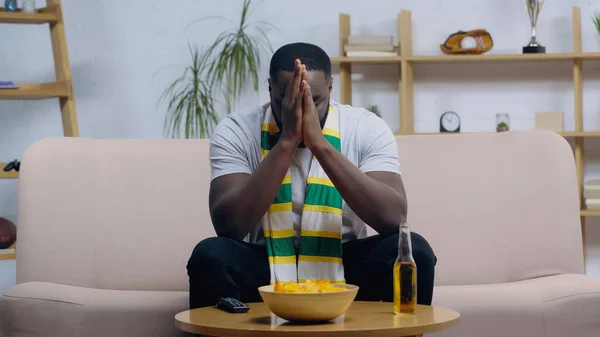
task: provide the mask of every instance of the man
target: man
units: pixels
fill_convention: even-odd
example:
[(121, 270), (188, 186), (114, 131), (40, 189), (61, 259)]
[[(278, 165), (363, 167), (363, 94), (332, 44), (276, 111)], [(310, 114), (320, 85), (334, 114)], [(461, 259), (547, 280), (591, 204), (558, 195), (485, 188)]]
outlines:
[[(330, 99), (332, 88), (331, 65), (328, 55), (319, 47), (304, 43), (283, 45), (271, 58), (269, 84), (270, 104), (232, 114), (218, 124), (211, 141), (210, 156), (212, 171), (209, 206), (217, 237), (204, 240), (196, 246), (188, 263), (191, 308), (214, 306), (220, 297), (233, 297), (245, 302), (261, 301), (257, 288), (270, 283), (311, 279), (324, 279), (358, 285), (360, 289), (356, 300), (393, 301), (393, 265), (397, 256), (399, 224), (406, 220), (407, 202), (399, 168), (395, 137), (385, 122), (369, 111), (336, 103)], [(413, 254), (417, 265), (417, 301), (422, 304), (431, 304), (436, 258), (428, 243), (420, 235), (412, 233)], [(367, 237), (367, 225), (379, 234)]]

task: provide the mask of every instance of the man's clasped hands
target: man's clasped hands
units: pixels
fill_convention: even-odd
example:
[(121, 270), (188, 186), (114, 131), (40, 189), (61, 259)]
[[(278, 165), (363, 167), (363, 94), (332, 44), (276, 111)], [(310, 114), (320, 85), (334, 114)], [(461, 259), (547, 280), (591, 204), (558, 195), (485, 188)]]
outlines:
[(314, 101), (310, 86), (307, 80), (307, 72), (306, 65), (302, 64), (300, 60), (295, 60), (294, 78), (287, 86), (284, 98), (282, 102), (282, 114), (281, 118), (282, 130), (281, 140), (288, 141), (294, 143), (296, 147), (303, 141), (305, 147), (315, 152), (317, 146), (328, 144), (322, 133), (318, 112)]

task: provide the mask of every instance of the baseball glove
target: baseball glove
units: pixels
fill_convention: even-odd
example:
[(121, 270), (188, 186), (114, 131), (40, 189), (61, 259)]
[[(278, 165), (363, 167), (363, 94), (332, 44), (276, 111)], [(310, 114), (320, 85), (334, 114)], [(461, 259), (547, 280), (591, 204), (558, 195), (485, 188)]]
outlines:
[[(482, 54), (490, 50), (493, 46), (493, 41), (491, 36), (485, 29), (475, 29), (477, 30), (463, 31), (459, 31), (450, 35), (440, 47), (443, 53), (451, 55), (456, 54), (476, 54), (474, 55)], [(469, 40), (463, 41), (466, 37)]]

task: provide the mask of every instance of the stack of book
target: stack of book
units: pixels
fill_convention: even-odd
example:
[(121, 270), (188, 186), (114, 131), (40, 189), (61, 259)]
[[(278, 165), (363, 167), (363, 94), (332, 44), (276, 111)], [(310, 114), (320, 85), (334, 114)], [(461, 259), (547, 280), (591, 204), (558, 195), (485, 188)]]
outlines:
[(585, 202), (586, 209), (600, 209), (600, 178), (595, 180), (589, 180), (584, 183), (583, 191)]
[(392, 36), (359, 35), (351, 35), (348, 39), (348, 44), (344, 46), (346, 55), (348, 57), (383, 57), (398, 56), (398, 50), (394, 45)]

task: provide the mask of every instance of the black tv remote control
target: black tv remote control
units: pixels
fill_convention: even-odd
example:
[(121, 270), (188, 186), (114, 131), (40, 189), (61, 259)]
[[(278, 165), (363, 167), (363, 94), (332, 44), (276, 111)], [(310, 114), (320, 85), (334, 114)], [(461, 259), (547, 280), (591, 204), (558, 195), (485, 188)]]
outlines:
[(245, 313), (249, 311), (250, 307), (242, 302), (236, 299), (232, 298), (221, 298), (217, 305), (217, 308), (230, 313)]

